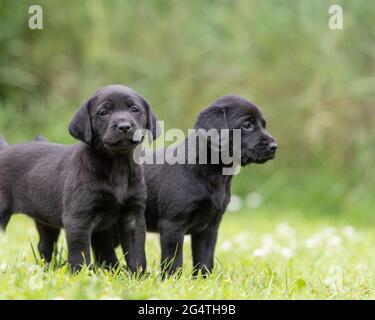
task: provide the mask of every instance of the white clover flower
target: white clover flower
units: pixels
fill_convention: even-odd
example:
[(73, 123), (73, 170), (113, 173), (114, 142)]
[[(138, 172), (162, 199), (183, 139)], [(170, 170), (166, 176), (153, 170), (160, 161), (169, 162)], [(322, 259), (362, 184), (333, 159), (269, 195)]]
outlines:
[(29, 285), (30, 289), (34, 290), (38, 290), (43, 289), (43, 281), (41, 277), (37, 276), (33, 275), (35, 276), (31, 276), (29, 280)]
[(328, 271), (328, 275), (329, 275), (324, 281), (324, 283), (326, 286), (333, 287), (338, 290), (342, 291), (344, 289), (343, 284), (343, 271), (341, 266), (335, 265), (337, 266), (331, 266)]
[(220, 249), (223, 251), (226, 251), (230, 250), (233, 246), (232, 242), (228, 241), (224, 241), (221, 245)]
[(336, 232), (336, 228), (334, 227), (329, 227), (325, 228), (322, 232), (322, 235), (325, 236), (330, 236), (334, 234)]
[(249, 238), (248, 240), (248, 234), (244, 233), (242, 233), (238, 234), (235, 238), (235, 242), (239, 244), (241, 244), (245, 242), (248, 242)]
[(263, 201), (261, 194), (254, 192), (250, 193), (249, 193), (246, 198), (246, 202), (247, 206), (253, 209), (260, 207)]
[(294, 252), (289, 248), (288, 247), (284, 247), (280, 249), (280, 253), (284, 258), (289, 259), (293, 257), (294, 256)]
[[(18, 253), (18, 258), (23, 261), (24, 260), (26, 259), (26, 253), (24, 252), (20, 253)], [(21, 264), (22, 266), (26, 266), (27, 268), (28, 264), (23, 262)]]
[(3, 244), (9, 241), (8, 240), (7, 234), (1, 233), (0, 234), (0, 244)]
[(276, 228), (276, 233), (281, 236), (286, 237), (293, 237), (294, 233), (294, 229), (286, 222), (281, 222), (283, 223), (278, 224)]
[(262, 247), (267, 250), (272, 251), (270, 250), (275, 250), (278, 246), (277, 242), (275, 241), (273, 236), (269, 234), (264, 234), (262, 238)]
[(235, 241), (236, 245), (239, 249), (244, 250), (244, 251), (249, 249), (249, 238), (247, 234), (245, 233), (239, 233), (234, 239), (234, 243)]
[(323, 283), (328, 287), (334, 287), (335, 285), (335, 280), (333, 278), (327, 277), (324, 281)]
[(356, 264), (355, 268), (359, 271), (363, 272), (364, 271), (369, 269), (368, 265), (364, 263), (359, 263), (357, 264)]
[(1, 265), (0, 263), (0, 272), (6, 272), (8, 267), (6, 263), (2, 263)]
[(253, 251), (253, 257), (262, 258), (266, 257), (268, 254), (269, 252), (270, 251), (264, 248), (258, 248)]
[(314, 235), (306, 240), (305, 243), (306, 248), (311, 249), (318, 247), (321, 243), (321, 237)]
[(354, 227), (353, 227), (349, 225), (343, 228), (343, 235), (350, 239), (354, 237), (355, 235), (355, 231)]
[(228, 205), (227, 210), (230, 212), (235, 212), (241, 210), (242, 206), (243, 206), (243, 202), (241, 198), (237, 195), (231, 195), (231, 199), (229, 204)]
[(338, 248), (340, 245), (342, 241), (341, 237), (334, 235), (335, 236), (331, 236), (328, 240), (328, 246), (334, 248)]
[(28, 267), (27, 268), (30, 273), (41, 273), (39, 274), (43, 273), (43, 268), (37, 265), (31, 264), (26, 266)]

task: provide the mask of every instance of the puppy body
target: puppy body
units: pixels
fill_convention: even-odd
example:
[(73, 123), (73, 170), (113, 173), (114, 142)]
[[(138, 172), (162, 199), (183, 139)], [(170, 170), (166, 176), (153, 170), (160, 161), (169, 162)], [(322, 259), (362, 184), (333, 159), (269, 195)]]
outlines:
[(114, 222), (118, 223), (121, 244), (126, 257), (128, 267), (133, 271), (146, 268), (146, 261), (144, 249), (145, 231), (144, 211), (146, 192), (142, 167), (135, 164), (132, 152), (136, 144), (131, 139), (134, 129), (152, 129), (156, 119), (146, 101), (130, 89), (122, 86), (109, 86), (100, 90), (82, 106), (70, 125), (70, 131), (73, 136), (83, 141), (77, 145), (65, 146), (39, 142), (9, 146), (0, 152), (0, 226), (5, 229), (11, 215), (17, 212), (25, 213), (35, 220), (40, 236), (39, 251), (47, 261), (51, 260), (54, 244), (57, 240), (61, 226), (66, 229), (68, 248), (68, 262), (76, 270), (84, 263), (90, 264), (90, 243), (93, 248), (97, 262), (112, 265), (117, 264), (111, 232)]
[[(1, 227), (5, 229), (9, 216), (3, 212), (21, 212), (29, 215), (39, 222), (54, 227), (59, 228), (72, 224), (79, 224), (79, 217), (70, 216), (69, 212), (81, 212), (93, 211), (93, 215), (85, 218), (91, 222), (86, 226), (93, 230), (102, 230), (110, 227), (114, 220), (114, 214), (123, 206), (130, 195), (129, 190), (144, 192), (144, 189), (138, 190), (138, 185), (142, 186), (142, 169), (138, 165), (131, 168), (130, 162), (127, 156), (106, 157), (93, 157), (91, 148), (83, 143), (72, 146), (57, 145), (39, 142), (10, 146), (1, 152), (0, 157), (1, 166), (0, 171), (2, 192), (0, 194), (2, 213)], [(135, 170), (135, 179), (130, 180), (130, 172)]]
[[(148, 231), (160, 232), (162, 270), (168, 273), (172, 273), (182, 268), (183, 258), (183, 247), (184, 235), (191, 234), (193, 261), (196, 275), (200, 270), (204, 274), (213, 270), (214, 264), (214, 253), (220, 222), (230, 200), (230, 195), (232, 176), (223, 175), (224, 164), (200, 164), (195, 164), (153, 164), (145, 165), (145, 176), (148, 193), (146, 209), (146, 222)], [(262, 163), (273, 158), (277, 147), (275, 141), (265, 129), (265, 121), (259, 108), (240, 96), (228, 95), (218, 99), (208, 108), (202, 112), (198, 118), (195, 128), (208, 130), (217, 129), (241, 130), (241, 162), (242, 166), (252, 163)], [(187, 139), (183, 144), (188, 145)], [(166, 152), (162, 150), (156, 152)]]
[(223, 176), (221, 168), (204, 165), (174, 165), (166, 167), (162, 165), (145, 165), (146, 184), (148, 189), (148, 197), (146, 209), (146, 218), (147, 230), (153, 232), (160, 232), (162, 271), (169, 273), (173, 273), (182, 267), (183, 259), (183, 244), (185, 235), (191, 234), (193, 256), (193, 264), (195, 268), (195, 275), (200, 269), (203, 274), (212, 270), (214, 263), (214, 252), (219, 226), (223, 215), (230, 200), (231, 176)]

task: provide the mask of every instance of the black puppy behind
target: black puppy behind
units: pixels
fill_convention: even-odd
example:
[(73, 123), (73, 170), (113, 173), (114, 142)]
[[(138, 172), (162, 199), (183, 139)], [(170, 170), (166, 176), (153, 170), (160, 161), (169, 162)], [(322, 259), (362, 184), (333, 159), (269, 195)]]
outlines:
[[(223, 175), (224, 163), (214, 164), (200, 164), (194, 164), (157, 164), (145, 165), (145, 176), (148, 193), (146, 209), (146, 222), (148, 231), (160, 232), (162, 270), (168, 273), (172, 273), (180, 269), (183, 263), (183, 247), (184, 235), (191, 234), (193, 261), (196, 275), (200, 270), (204, 274), (213, 270), (214, 264), (214, 254), (220, 222), (229, 202), (230, 198), (232, 176)], [(210, 107), (201, 112), (196, 122), (195, 129), (216, 130), (227, 129), (233, 133), (233, 129), (241, 129), (241, 165), (244, 166), (251, 163), (262, 163), (274, 158), (277, 147), (276, 142), (266, 130), (265, 120), (259, 108), (244, 98), (236, 95), (226, 95), (214, 101)], [(189, 143), (185, 140), (185, 144)]]
[(55, 243), (58, 239), (60, 228), (64, 227), (66, 231), (68, 250), (68, 262), (75, 271), (85, 263), (90, 265), (90, 243), (93, 249), (96, 260), (99, 264), (114, 265), (118, 263), (115, 253), (111, 233), (114, 223), (118, 222), (121, 243), (128, 267), (133, 271), (146, 268), (144, 245), (146, 228), (144, 218), (144, 212), (146, 193), (142, 167), (135, 164), (133, 157), (133, 151), (140, 141), (133, 141), (133, 134), (138, 129), (148, 129), (155, 135), (156, 119), (147, 101), (130, 88), (118, 85), (112, 85), (100, 89), (82, 105), (69, 126), (70, 135), (82, 141), (78, 145), (68, 146), (38, 142), (8, 146), (1, 149), (0, 154), (0, 226), (4, 231), (12, 214), (18, 212), (24, 213), (34, 219), (40, 236), (39, 251), (46, 261), (50, 261)]

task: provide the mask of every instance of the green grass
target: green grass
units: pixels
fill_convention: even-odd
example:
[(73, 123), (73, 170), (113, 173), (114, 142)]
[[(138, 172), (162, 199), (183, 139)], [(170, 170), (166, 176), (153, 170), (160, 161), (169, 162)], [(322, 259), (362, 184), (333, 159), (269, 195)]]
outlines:
[[(38, 133), (57, 143), (74, 143), (66, 129), (79, 105), (97, 88), (110, 83), (122, 83), (134, 88), (149, 100), (160, 120), (166, 121), (166, 128), (191, 129), (199, 112), (217, 97), (230, 92), (241, 94), (260, 105), (266, 117), (269, 130), (280, 146), (277, 158), (269, 163), (244, 169), (233, 181), (233, 192), (245, 199), (249, 193), (261, 194), (264, 205), (253, 211), (226, 214), (220, 233), (216, 259), (217, 271), (208, 279), (191, 280), (190, 248), (186, 242), (184, 273), (180, 279), (160, 280), (158, 239), (155, 234), (148, 237), (147, 247), (150, 275), (143, 279), (134, 279), (123, 273), (92, 272), (87, 270), (75, 276), (70, 275), (65, 266), (55, 269), (42, 268), (33, 254), (32, 247), (36, 248), (38, 239), (32, 222), (22, 217), (14, 217), (5, 236), (0, 234), (0, 298), (52, 299), (56, 298), (85, 299), (119, 298), (128, 299), (230, 298), (234, 299), (311, 298), (331, 299), (348, 298), (373, 298), (375, 256), (373, 248), (375, 237), (371, 227), (375, 225), (373, 193), (375, 186), (375, 128), (374, 105), (375, 27), (374, 21), (375, 2), (370, 0), (268, 1), (210, 1), (137, 1), (131, 0), (37, 1), (43, 7), (45, 28), (37, 31), (27, 28), (28, 10), (33, 1), (0, 1), (0, 133), (11, 143), (29, 141)], [(344, 11), (344, 29), (336, 31), (327, 28), (329, 4), (341, 4)], [(281, 236), (275, 229), (288, 230), (282, 222), (288, 222), (294, 232)], [(352, 237), (345, 236), (344, 226), (353, 225), (356, 231)], [(66, 244), (61, 236), (62, 262), (66, 260)], [(278, 206), (288, 209), (280, 210), (267, 206)]]
[[(263, 209), (259, 209), (246, 212), (226, 214), (221, 228), (216, 254), (216, 271), (207, 279), (191, 279), (191, 257), (188, 236), (185, 245), (185, 261), (183, 275), (178, 279), (173, 277), (161, 282), (158, 263), (160, 255), (157, 235), (148, 234), (147, 249), (149, 268), (149, 275), (141, 279), (129, 276), (124, 272), (109, 272), (102, 270), (93, 271), (83, 270), (79, 275), (71, 275), (63, 264), (57, 268), (43, 268), (40, 263), (36, 263), (32, 248), (37, 246), (37, 235), (32, 222), (27, 218), (20, 216), (13, 217), (6, 234), (0, 236), (0, 299), (371, 299), (375, 298), (374, 284), (375, 257), (373, 247), (375, 236), (371, 225), (367, 226), (362, 223), (348, 226), (348, 222), (341, 218), (306, 215), (302, 212), (284, 211), (270, 212)], [(58, 246), (62, 249), (62, 260), (66, 260), (66, 244), (62, 236)]]

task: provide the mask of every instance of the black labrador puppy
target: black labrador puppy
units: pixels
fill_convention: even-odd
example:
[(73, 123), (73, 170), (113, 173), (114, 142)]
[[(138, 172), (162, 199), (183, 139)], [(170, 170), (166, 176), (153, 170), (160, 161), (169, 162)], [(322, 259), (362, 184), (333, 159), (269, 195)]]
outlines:
[(84, 263), (90, 264), (90, 243), (92, 247), (98, 264), (116, 265), (118, 261), (114, 251), (113, 238), (111, 233), (114, 223), (118, 223), (120, 240), (128, 267), (132, 271), (146, 268), (146, 260), (144, 247), (146, 228), (144, 217), (145, 201), (147, 196), (142, 167), (136, 164), (132, 152), (142, 139), (134, 140), (134, 132), (139, 128), (144, 135), (147, 129), (155, 136), (156, 118), (148, 102), (133, 90), (122, 85), (110, 85), (99, 90), (82, 105), (69, 126), (69, 134), (81, 141), (78, 145), (68, 146), (39, 142), (8, 146), (0, 151), (0, 226), (4, 231), (12, 214), (18, 212), (25, 213), (34, 219), (40, 236), (39, 249), (40, 253), (47, 262), (51, 260), (53, 249), (62, 227), (66, 230), (68, 249), (68, 262), (73, 270), (79, 270)]
[[(195, 164), (145, 164), (145, 176), (148, 193), (146, 209), (146, 216), (147, 230), (153, 232), (160, 232), (162, 268), (164, 275), (173, 273), (181, 269), (183, 262), (183, 247), (184, 235), (191, 234), (194, 270), (195, 276), (199, 271), (204, 275), (212, 270), (214, 266), (214, 254), (220, 222), (230, 200), (232, 175), (223, 175), (223, 167), (228, 166), (222, 160), (215, 164), (199, 164), (199, 158)], [(211, 106), (201, 112), (195, 125), (195, 129), (215, 130), (228, 129), (231, 135), (234, 129), (238, 129), (241, 137), (240, 154), (240, 165), (244, 166), (253, 163), (263, 163), (274, 158), (277, 147), (275, 140), (267, 131), (264, 116), (258, 107), (244, 98), (237, 95), (226, 95), (213, 102)], [(202, 145), (206, 148), (210, 148), (210, 144)], [(188, 144), (186, 139), (183, 144)], [(207, 150), (208, 155), (212, 150)]]

